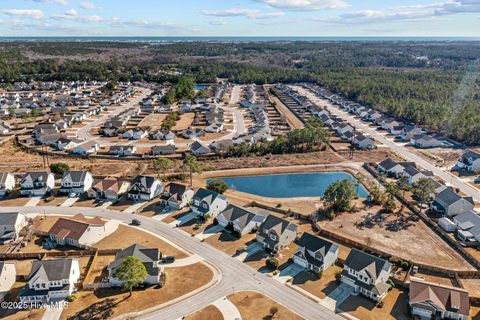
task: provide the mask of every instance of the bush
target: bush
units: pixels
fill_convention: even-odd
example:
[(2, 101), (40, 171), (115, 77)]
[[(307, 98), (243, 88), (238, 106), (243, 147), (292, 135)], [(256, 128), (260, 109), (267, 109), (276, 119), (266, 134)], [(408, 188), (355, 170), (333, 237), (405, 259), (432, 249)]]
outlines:
[(341, 279), (341, 272), (339, 271), (338, 270), (335, 274), (335, 278), (338, 283)]
[(321, 279), (323, 277), (324, 273), (324, 272), (325, 271), (321, 270), (317, 272), (316, 271), (316, 275), (318, 279)]
[(273, 257), (268, 257), (266, 261), (266, 266), (271, 269), (276, 270), (278, 268), (279, 264), (279, 260), (277, 258)]
[(404, 271), (408, 271), (410, 269), (411, 263), (409, 261), (405, 260), (399, 260), (398, 264)]
[(379, 308), (383, 308), (384, 304), (383, 300), (382, 302), (381, 300), (379, 303), (378, 301), (377, 307)]
[(68, 164), (64, 163), (52, 163), (50, 166), (50, 171), (55, 174), (58, 175), (62, 175), (66, 172), (70, 170)]
[(77, 298), (78, 297), (74, 294), (70, 294), (72, 295), (67, 296), (67, 300), (68, 302), (72, 302), (76, 300)]
[(227, 184), (224, 181), (220, 180), (214, 180), (207, 184), (207, 189), (218, 193), (221, 194), (223, 194), (228, 188)]

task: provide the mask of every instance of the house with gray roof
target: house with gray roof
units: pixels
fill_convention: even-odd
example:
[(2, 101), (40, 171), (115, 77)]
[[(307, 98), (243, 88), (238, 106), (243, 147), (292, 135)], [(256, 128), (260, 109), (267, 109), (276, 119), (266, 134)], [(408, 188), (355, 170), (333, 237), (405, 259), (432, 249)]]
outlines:
[(354, 137), (354, 141), (353, 141), (355, 148), (362, 150), (370, 150), (375, 148), (375, 145), (374, 140), (369, 137), (359, 134)]
[(72, 194), (81, 195), (86, 192), (92, 187), (93, 179), (92, 174), (87, 171), (68, 171), (63, 174), (61, 182), (60, 192), (68, 194)]
[(431, 209), (437, 212), (446, 216), (451, 217), (473, 210), (475, 205), (472, 197), (463, 197), (459, 195), (450, 188), (447, 188), (442, 191), (436, 195), (435, 199), (431, 205)]
[(410, 140), (410, 144), (415, 146), (419, 148), (432, 148), (441, 147), (443, 142), (427, 134), (421, 134), (419, 135), (414, 135)]
[(27, 304), (46, 303), (65, 299), (74, 292), (75, 284), (80, 277), (79, 260), (70, 258), (68, 259), (42, 260), (33, 262), (31, 271), (28, 277), (28, 281), (19, 294), (20, 302)]
[(199, 188), (193, 197), (192, 204), (192, 211), (198, 216), (204, 217), (208, 214), (215, 218), (221, 211), (226, 209), (228, 202), (227, 198), (223, 195), (207, 189)]
[(202, 143), (198, 141), (194, 141), (193, 143), (189, 145), (189, 149), (192, 154), (196, 156), (199, 156), (210, 153), (211, 151), (209, 147)]
[(480, 153), (473, 151), (467, 151), (460, 157), (456, 164), (456, 167), (462, 169), (473, 172), (480, 172)]
[(353, 248), (345, 261), (343, 270), (341, 274), (341, 281), (354, 289), (354, 294), (361, 294), (375, 301), (381, 301), (387, 293), (390, 286), (386, 283), (391, 274), (392, 266), (388, 261)]
[(52, 190), (54, 189), (55, 183), (54, 174), (47, 172), (27, 172), (23, 177), (20, 183), (20, 191), (21, 195), (32, 196), (44, 196)]
[(20, 231), (28, 224), (28, 220), (25, 214), (17, 212), (6, 212), (4, 213), (0, 213), (0, 243), (17, 239)]
[(121, 264), (124, 259), (131, 256), (138, 258), (144, 265), (147, 271), (147, 277), (144, 284), (152, 285), (159, 284), (163, 269), (161, 265), (162, 254), (159, 248), (148, 248), (140, 244), (134, 244), (116, 253), (114, 261), (113, 261), (107, 266), (109, 283), (113, 286), (122, 286), (124, 282), (115, 277), (115, 272)]
[(178, 210), (188, 205), (192, 201), (194, 194), (194, 189), (186, 186), (182, 184), (171, 182), (165, 187), (161, 196), (161, 203), (165, 206), (175, 210)]
[(153, 199), (159, 195), (163, 190), (163, 183), (162, 181), (151, 176), (136, 176), (132, 182), (128, 191), (127, 196), (130, 199), (136, 201), (140, 200), (143, 201), (148, 201)]
[(453, 222), (455, 223), (457, 230), (456, 234), (459, 240), (466, 242), (467, 241), (480, 241), (480, 215), (473, 211), (469, 211), (464, 213), (457, 215), (453, 217)]
[(389, 158), (388, 158), (378, 163), (377, 168), (379, 172), (398, 177), (403, 174), (403, 173), (407, 167), (412, 167), (416, 168), (416, 164), (413, 162), (397, 162)]
[(293, 262), (309, 270), (316, 272), (324, 271), (333, 265), (337, 261), (339, 249), (337, 245), (306, 232), (305, 231), (297, 242), (296, 241), (297, 247), (293, 257)]
[(219, 213), (217, 217), (218, 224), (227, 230), (232, 230), (236, 232), (241, 235), (243, 235), (251, 232), (255, 229), (259, 228), (266, 218), (266, 216), (253, 212), (245, 208), (241, 207), (231, 204), (229, 204), (226, 209)]
[(268, 249), (274, 251), (279, 251), (284, 248), (288, 246), (295, 240), (297, 233), (297, 226), (285, 220), (273, 215), (269, 215), (262, 224), (259, 229), (256, 236), (257, 241), (262, 244), (263, 248)]

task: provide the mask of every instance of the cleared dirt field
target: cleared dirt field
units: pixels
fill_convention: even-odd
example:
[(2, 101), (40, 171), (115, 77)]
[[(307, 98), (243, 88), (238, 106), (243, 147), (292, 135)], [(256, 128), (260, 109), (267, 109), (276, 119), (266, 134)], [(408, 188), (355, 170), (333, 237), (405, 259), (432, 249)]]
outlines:
[(186, 320), (222, 320), (224, 319), (222, 313), (214, 306), (210, 305), (184, 318)]
[(120, 289), (103, 289), (95, 291), (79, 291), (77, 294), (78, 299), (69, 304), (68, 308), (63, 311), (60, 319), (78, 319), (101, 320), (113, 318), (127, 312), (138, 311), (161, 304), (184, 295), (207, 284), (213, 278), (213, 273), (204, 263), (197, 263), (186, 267), (170, 268), (165, 269), (166, 277), (166, 284), (161, 288), (154, 286), (143, 289), (143, 288), (134, 291), (132, 296)]
[(191, 125), (195, 117), (195, 113), (191, 112), (187, 113), (182, 114), (180, 120), (176, 122), (176, 124), (173, 128), (172, 126), (172, 130), (179, 130), (177, 131), (188, 129)]
[(160, 129), (163, 121), (167, 115), (168, 114), (166, 114), (153, 113), (148, 115), (144, 118), (142, 120), (138, 125), (138, 127), (150, 127), (152, 131), (153, 130), (157, 130)]
[[(301, 320), (301, 317), (281, 305), (259, 293), (253, 292), (239, 292), (228, 296), (228, 298), (238, 309), (243, 319), (254, 320), (274, 319), (277, 320)], [(276, 310), (275, 314), (271, 313)]]
[[(376, 210), (370, 209), (361, 211), (357, 213), (346, 214), (342, 214), (332, 221), (324, 221), (320, 222), (321, 227), (329, 231), (350, 239), (357, 241), (400, 257), (414, 262), (418, 262), (455, 270), (474, 270), (474, 268), (469, 264), (455, 251), (442, 240), (429, 228), (420, 220), (416, 222), (412, 221), (405, 222), (403, 215), (391, 214), (377, 214), (378, 208)], [(392, 227), (398, 231), (390, 231)]]
[(13, 206), (23, 206), (31, 199), (28, 197), (24, 197), (20, 196), (20, 192), (17, 190), (12, 191), (7, 197), (3, 198), (0, 199), (0, 206), (4, 207)]

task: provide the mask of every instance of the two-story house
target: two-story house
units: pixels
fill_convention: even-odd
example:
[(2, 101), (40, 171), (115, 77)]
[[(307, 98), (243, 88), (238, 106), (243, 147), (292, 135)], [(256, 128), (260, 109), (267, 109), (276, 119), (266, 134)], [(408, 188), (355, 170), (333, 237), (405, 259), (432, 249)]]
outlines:
[(333, 265), (336, 261), (338, 257), (338, 253), (339, 249), (337, 245), (306, 232), (305, 231), (297, 242), (296, 241), (297, 247), (293, 257), (293, 262), (309, 270), (316, 272), (324, 271)]
[(28, 196), (44, 196), (52, 190), (53, 190), (55, 185), (54, 174), (47, 172), (27, 172), (23, 177), (20, 183), (20, 194)]
[(136, 176), (132, 182), (128, 191), (127, 196), (130, 200), (137, 201), (139, 200), (144, 201), (148, 201), (153, 199), (159, 195), (163, 189), (163, 185), (162, 181), (151, 176)]
[(460, 288), (428, 282), (414, 277), (410, 277), (409, 292), (409, 305), (413, 319), (444, 319), (467, 320), (469, 316), (470, 308), (469, 294), (467, 290)]
[(16, 240), (18, 237), (20, 231), (28, 224), (28, 220), (25, 214), (17, 212), (6, 212), (4, 213), (0, 213), (0, 243), (11, 240)]
[(218, 224), (227, 230), (236, 231), (239, 235), (243, 235), (251, 232), (254, 230), (259, 228), (261, 224), (266, 220), (266, 216), (251, 211), (245, 208), (241, 207), (231, 204), (229, 204), (226, 209), (219, 213), (217, 217)]
[(139, 259), (145, 267), (147, 271), (147, 276), (145, 283), (150, 285), (159, 284), (163, 269), (161, 265), (162, 253), (158, 248), (148, 248), (140, 244), (134, 244), (118, 252), (117, 253), (114, 260), (107, 266), (109, 283), (113, 286), (122, 286), (124, 282), (115, 277), (115, 272), (125, 258), (133, 256)]
[(9, 194), (15, 187), (15, 183), (16, 181), (14, 175), (11, 173), (5, 172), (1, 172), (0, 175), (0, 197), (3, 197)]
[(26, 304), (47, 303), (52, 301), (65, 299), (74, 292), (75, 284), (78, 280), (80, 276), (79, 259), (73, 259), (64, 259), (46, 260), (34, 261), (29, 275), (27, 284), (22, 289), (19, 296), (21, 302)]
[(68, 194), (73, 194), (80, 195), (88, 191), (91, 187), (93, 182), (93, 178), (91, 173), (87, 171), (66, 171), (63, 175), (61, 182), (60, 192)]
[(112, 177), (111, 178), (99, 179), (94, 179), (91, 188), (86, 192), (90, 198), (94, 198), (98, 200), (106, 200), (113, 201), (117, 200), (127, 193), (130, 186), (129, 182), (124, 180), (120, 180), (116, 178)]
[(295, 240), (297, 232), (297, 227), (296, 225), (278, 217), (273, 215), (269, 215), (261, 225), (257, 233), (256, 238), (257, 241), (262, 244), (263, 248), (268, 249), (274, 251), (279, 251), (284, 248), (288, 246)]
[(450, 188), (446, 188), (437, 194), (434, 200), (431, 205), (431, 209), (432, 209), (438, 213), (451, 217), (460, 214), (468, 212), (474, 209), (475, 204), (472, 197), (463, 197), (459, 195)]
[(222, 211), (226, 208), (228, 204), (228, 200), (225, 196), (210, 190), (209, 190), (200, 187), (193, 197), (192, 204), (192, 210), (197, 216), (204, 217), (207, 215), (212, 215), (210, 216), (215, 217)]
[(341, 281), (349, 286), (353, 287), (355, 294), (361, 294), (375, 301), (381, 301), (387, 293), (390, 286), (386, 283), (391, 274), (392, 266), (388, 261), (353, 248), (344, 263), (344, 267), (341, 276)]
[(480, 172), (480, 153), (472, 151), (467, 151), (467, 152), (463, 154), (457, 162), (455, 167), (462, 169), (473, 172)]
[(2, 262), (4, 261), (0, 262), (0, 302), (3, 301), (4, 297), (8, 294), (15, 283), (16, 281), (16, 272), (15, 263), (13, 262)]
[(194, 194), (194, 189), (186, 186), (182, 184), (171, 182), (165, 187), (161, 196), (161, 203), (166, 207), (168, 207), (174, 210), (178, 210), (188, 205), (192, 201)]

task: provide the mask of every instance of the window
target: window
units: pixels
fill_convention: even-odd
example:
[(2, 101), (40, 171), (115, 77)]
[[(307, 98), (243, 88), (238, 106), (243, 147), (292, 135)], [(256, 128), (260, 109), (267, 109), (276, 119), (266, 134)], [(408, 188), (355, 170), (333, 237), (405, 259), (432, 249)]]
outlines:
[(269, 235), (269, 236), (271, 240), (276, 241), (277, 239), (276, 235), (272, 234)]

